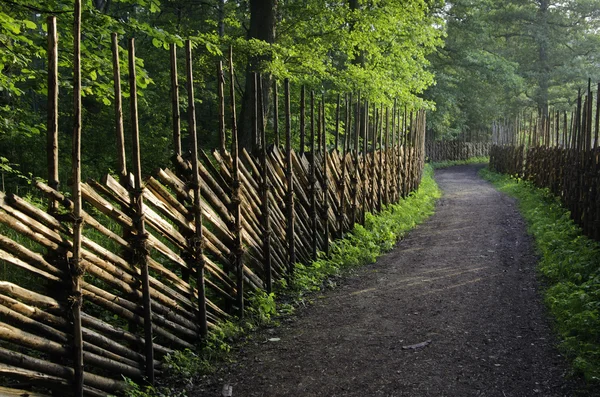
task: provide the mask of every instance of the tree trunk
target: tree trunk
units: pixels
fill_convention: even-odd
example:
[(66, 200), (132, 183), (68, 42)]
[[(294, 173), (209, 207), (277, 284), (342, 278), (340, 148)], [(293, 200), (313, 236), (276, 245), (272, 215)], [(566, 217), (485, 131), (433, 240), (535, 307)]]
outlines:
[[(268, 56), (254, 56), (249, 59), (246, 69), (245, 90), (243, 94), (239, 130), (239, 145), (251, 152), (255, 149), (257, 140), (256, 131), (253, 130), (253, 108), (254, 104), (253, 85), (253, 73), (260, 72), (261, 63), (268, 60)], [(247, 39), (256, 39), (271, 43), (275, 42), (277, 0), (249, 0), (250, 14), (250, 26)], [(269, 91), (265, 89), (263, 95), (263, 107), (267, 109)], [(271, 86), (271, 79), (268, 75), (263, 78), (263, 87), (267, 87)]]
[(548, 24), (549, 0), (542, 0), (539, 5), (538, 14), (538, 31), (536, 37), (539, 53), (538, 61), (539, 63), (537, 70), (538, 76), (538, 91), (536, 96), (536, 100), (540, 116), (544, 119), (547, 119), (548, 115), (549, 87), (549, 81), (550, 77), (548, 61), (548, 41), (549, 39)]

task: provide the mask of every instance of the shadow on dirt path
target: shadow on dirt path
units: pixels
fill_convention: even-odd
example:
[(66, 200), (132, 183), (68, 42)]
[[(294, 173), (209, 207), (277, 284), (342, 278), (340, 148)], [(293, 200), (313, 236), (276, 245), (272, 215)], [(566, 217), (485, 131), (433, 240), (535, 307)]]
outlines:
[(300, 312), (294, 320), (240, 351), (239, 361), (219, 374), (221, 379), (211, 385), (204, 385), (197, 395), (219, 396), (224, 383), (233, 386), (233, 396), (488, 396), (573, 396), (574, 385), (563, 379), (567, 365), (557, 351), (539, 292), (532, 243), (512, 199), (498, 192), (477, 176), (478, 166), (458, 166), (436, 171), (436, 178), (444, 193), (434, 216), (416, 229), (391, 252), (374, 264), (359, 270), (345, 280), (343, 286), (320, 296), (314, 305)]

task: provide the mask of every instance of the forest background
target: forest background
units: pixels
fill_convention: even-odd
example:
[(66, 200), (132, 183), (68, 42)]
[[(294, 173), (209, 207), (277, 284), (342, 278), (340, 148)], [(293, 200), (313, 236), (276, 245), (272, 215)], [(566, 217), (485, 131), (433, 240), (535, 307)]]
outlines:
[[(111, 32), (118, 32), (121, 57), (121, 70), (126, 71), (127, 38), (136, 37), (137, 76), (143, 169), (145, 173), (169, 164), (173, 152), (171, 134), (169, 45), (178, 46), (180, 82), (184, 82), (183, 42), (192, 40), (199, 141), (204, 148), (216, 148), (218, 139), (218, 116), (216, 64), (233, 47), (237, 83), (241, 144), (252, 149), (250, 113), (252, 72), (262, 72), (270, 86), (288, 77), (292, 85), (292, 109), (299, 109), (299, 87), (303, 85), (328, 101), (328, 118), (334, 118), (336, 94), (361, 93), (361, 98), (377, 104), (392, 104), (394, 100), (404, 108), (428, 107), (428, 137), (447, 139), (489, 136), (493, 120), (512, 119), (525, 112), (542, 115), (550, 108), (570, 110), (576, 100), (577, 90), (586, 86), (588, 77), (595, 82), (600, 79), (600, 0), (510, 0), (501, 2), (490, 0), (339, 0), (85, 0), (82, 37), (83, 99), (83, 176), (98, 178), (117, 165), (114, 125), (114, 89), (112, 73)], [(57, 15), (59, 34), (60, 181), (68, 181), (72, 125), (72, 45), (73, 2), (64, 0), (0, 0), (0, 166), (2, 173), (2, 191), (26, 187), (31, 177), (46, 177), (45, 147), (47, 76), (47, 15)], [(272, 96), (266, 99), (269, 142), (274, 140)], [(186, 94), (180, 96), (182, 128), (186, 131)], [(124, 97), (128, 97), (128, 87), (123, 83)], [(124, 107), (127, 131), (128, 109)], [(298, 119), (292, 119), (296, 132)]]

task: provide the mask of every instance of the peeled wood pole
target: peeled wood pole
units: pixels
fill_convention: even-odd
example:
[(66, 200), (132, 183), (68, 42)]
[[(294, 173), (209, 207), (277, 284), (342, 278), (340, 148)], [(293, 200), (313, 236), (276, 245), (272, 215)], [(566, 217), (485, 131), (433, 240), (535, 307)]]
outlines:
[(154, 352), (153, 345), (152, 312), (150, 292), (148, 262), (148, 234), (145, 229), (145, 217), (144, 212), (142, 178), (140, 155), (136, 76), (135, 61), (135, 44), (132, 37), (129, 42), (129, 73), (130, 95), (130, 110), (131, 118), (134, 179), (134, 185), (131, 197), (131, 206), (134, 212), (133, 222), (136, 233), (133, 244), (133, 266), (140, 266), (144, 319), (145, 357), (145, 373), (149, 383), (154, 384)]
[(83, 226), (82, 213), (81, 170), (81, 113), (82, 109), (81, 88), (81, 0), (75, 0), (74, 15), (74, 49), (73, 88), (74, 116), (72, 158), (72, 199), (74, 203), (73, 216), (73, 255), (69, 262), (69, 268), (71, 276), (71, 289), (69, 298), (71, 309), (73, 328), (73, 365), (74, 369), (73, 390), (75, 397), (83, 397), (83, 379), (84, 373), (81, 313), (82, 300), (81, 283), (84, 270), (81, 263), (82, 257), (82, 230)]
[(304, 84), (301, 88), (300, 109), (300, 147), (299, 154), (301, 157), (304, 153), (305, 147), (305, 87)]
[(232, 173), (233, 180), (232, 183), (232, 210), (234, 217), (234, 246), (237, 292), (236, 301), (238, 308), (238, 316), (242, 319), (244, 315), (243, 280), (243, 250), (242, 239), (240, 181), (239, 170), (237, 125), (235, 99), (234, 71), (233, 64), (233, 50), (230, 46), (229, 55), (230, 81), (230, 95), (232, 118), (232, 138), (231, 147), (233, 168)]
[[(323, 169), (323, 184), (322, 188), (323, 192), (323, 212), (322, 219), (324, 223), (323, 227), (324, 229), (324, 251), (327, 256), (329, 252), (329, 218), (328, 214), (329, 210), (329, 202), (328, 198), (329, 194), (327, 172), (328, 174), (328, 154), (326, 141), (325, 110), (324, 96), (321, 103), (321, 108), (320, 113), (322, 117), (320, 123), (322, 126), (322, 135)], [(338, 105), (339, 103), (339, 95), (338, 97)]]
[(177, 65), (177, 60), (176, 45), (171, 43), (170, 48), (170, 62), (171, 66), (170, 70), (171, 76), (171, 90), (172, 112), (173, 143), (175, 155), (177, 157), (181, 156), (182, 152), (181, 141), (180, 117), (179, 98), (179, 89)]
[(344, 135), (344, 139), (341, 160), (341, 166), (342, 166), (340, 182), (340, 200), (338, 206), (338, 238), (343, 238), (344, 234), (345, 199), (346, 177), (346, 158), (349, 142), (349, 136), (351, 132), (351, 116), (352, 96), (350, 95), (345, 97), (345, 114)]
[[(353, 154), (354, 158), (354, 173), (351, 181), (353, 190), (352, 199), (352, 209), (351, 228), (357, 221), (358, 191), (359, 183), (358, 185), (359, 171), (359, 135), (361, 122), (360, 113), (361, 110), (360, 107), (361, 100), (359, 91), (357, 95), (357, 100), (355, 112), (356, 112), (354, 128), (355, 128), (354, 150)], [(350, 105), (352, 102), (350, 99)]]
[(596, 91), (596, 121), (594, 131), (594, 149), (598, 149), (598, 131), (600, 128), (600, 83), (598, 83), (598, 91)]
[(279, 106), (278, 91), (278, 87), (277, 80), (273, 78), (273, 105), (274, 103), (273, 123), (275, 142), (275, 146), (280, 147), (279, 118)]
[(311, 219), (312, 245), (312, 259), (316, 261), (318, 248), (317, 245), (318, 241), (317, 232), (318, 234), (317, 225), (317, 216), (316, 193), (316, 181), (315, 142), (315, 128), (314, 124), (315, 120), (314, 113), (314, 91), (311, 91), (310, 102), (311, 113), (310, 136), (310, 148), (311, 152), (310, 173), (309, 181), (311, 186), (311, 209), (310, 213)]
[(362, 135), (363, 133), (363, 156), (362, 160), (363, 165), (362, 169), (363, 175), (363, 184), (362, 207), (362, 223), (364, 224), (366, 218), (367, 206), (367, 199), (369, 191), (368, 188), (368, 180), (369, 174), (367, 169), (368, 143), (369, 115), (369, 103), (365, 100), (364, 108), (365, 114)]
[(339, 141), (340, 135), (339, 137), (340, 111), (340, 95), (338, 92), (337, 96), (336, 117), (335, 138), (335, 150), (338, 151), (339, 149)]
[(394, 187), (394, 194), (393, 201), (398, 203), (400, 196), (399, 187), (399, 176), (400, 172), (399, 167), (399, 159), (397, 153), (400, 150), (399, 145), (399, 136), (396, 132), (398, 128), (398, 124), (396, 124), (396, 119), (400, 117), (397, 111), (397, 101), (395, 98), (394, 101), (392, 116), (392, 132), (391, 130), (392, 138), (392, 162), (393, 172), (392, 176), (393, 180), (392, 182)]
[(384, 178), (384, 191), (385, 191), (383, 203), (386, 205), (389, 204), (390, 189), (388, 184), (389, 182), (389, 158), (388, 154), (389, 148), (389, 109), (390, 108), (386, 107), (385, 114), (385, 136), (383, 153), (384, 155), (384, 162), (383, 166)]
[(294, 241), (294, 229), (295, 225), (294, 210), (294, 196), (293, 173), (292, 154), (291, 131), (291, 116), (289, 79), (285, 79), (285, 101), (286, 123), (286, 177), (287, 181), (286, 200), (287, 224), (287, 229), (286, 233), (288, 249), (288, 272), (291, 278), (294, 272), (294, 268), (296, 260), (296, 255)]
[(224, 87), (225, 81), (222, 64), (222, 61), (219, 61), (217, 67), (218, 90), (219, 106), (219, 143), (220, 141), (219, 149), (221, 153), (224, 153), (226, 149), (225, 122), (225, 106)]
[(204, 269), (205, 265), (203, 250), (204, 242), (202, 221), (201, 194), (201, 182), (199, 174), (198, 151), (194, 93), (193, 78), (191, 41), (186, 39), (186, 60), (188, 104), (188, 133), (191, 143), (191, 155), (194, 201), (193, 207), (194, 221), (194, 236), (192, 242), (192, 250), (197, 274), (196, 285), (198, 292), (198, 319), (201, 337), (205, 337), (208, 331), (206, 306), (205, 289)]
[(272, 293), (272, 273), (271, 250), (271, 234), (270, 217), (269, 196), (270, 184), (268, 175), (267, 160), (267, 147), (266, 134), (264, 122), (263, 100), (262, 77), (259, 75), (255, 76), (257, 96), (257, 101), (255, 105), (257, 109), (258, 119), (258, 131), (261, 141), (261, 151), (262, 191), (261, 204), (263, 236), (263, 254), (265, 277), (265, 282), (267, 293)]
[[(48, 65), (48, 91), (47, 130), (47, 155), (48, 177), (48, 185), (57, 191), (59, 186), (58, 163), (58, 67), (58, 39), (56, 21), (56, 16), (50, 16), (47, 18), (48, 34), (48, 49), (47, 53)], [(54, 212), (56, 209), (56, 201), (50, 198), (49, 203), (49, 212)]]
[(119, 51), (118, 38), (116, 33), (112, 33), (112, 50), (113, 74), (115, 105), (115, 130), (117, 142), (118, 170), (119, 180), (121, 184), (127, 184), (127, 171), (126, 162), (125, 143), (123, 121), (122, 102), (121, 85), (120, 68)]
[(373, 213), (379, 209), (378, 198), (380, 198), (376, 189), (375, 184), (377, 180), (377, 188), (379, 189), (381, 185), (377, 179), (377, 166), (376, 157), (377, 141), (378, 133), (381, 123), (381, 119), (379, 115), (379, 110), (377, 109), (375, 104), (373, 104), (373, 115), (375, 123), (372, 130), (371, 141), (372, 148), (371, 159), (371, 179), (370, 183), (371, 187), (371, 209)]

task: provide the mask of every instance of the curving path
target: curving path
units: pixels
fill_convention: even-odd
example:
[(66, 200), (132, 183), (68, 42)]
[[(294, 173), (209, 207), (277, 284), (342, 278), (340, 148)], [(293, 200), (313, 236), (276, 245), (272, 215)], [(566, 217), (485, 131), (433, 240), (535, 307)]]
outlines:
[(534, 268), (536, 261), (531, 241), (512, 199), (498, 192), (477, 176), (478, 166), (459, 166), (436, 171), (436, 178), (444, 193), (434, 216), (416, 229), (391, 252), (372, 265), (359, 270), (346, 279), (341, 287), (315, 298), (316, 302), (284, 326), (268, 331), (239, 352), (239, 361), (221, 370), (216, 377), (198, 387), (196, 395), (220, 396), (223, 384), (232, 385), (233, 396), (496, 396), (500, 397), (535, 396), (574, 396), (574, 385), (563, 379), (567, 368), (563, 358), (559, 355), (539, 293), (539, 286)]

